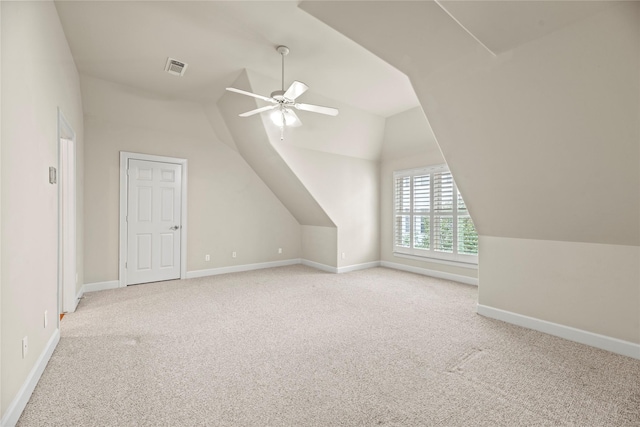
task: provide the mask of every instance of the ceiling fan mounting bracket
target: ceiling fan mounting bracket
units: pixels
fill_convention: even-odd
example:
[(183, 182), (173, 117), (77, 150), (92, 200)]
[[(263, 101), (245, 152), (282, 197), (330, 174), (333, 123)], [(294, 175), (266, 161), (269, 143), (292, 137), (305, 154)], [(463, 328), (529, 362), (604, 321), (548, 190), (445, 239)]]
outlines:
[(284, 56), (288, 55), (288, 54), (290, 51), (288, 47), (283, 45), (280, 45), (276, 47), (277, 52)]

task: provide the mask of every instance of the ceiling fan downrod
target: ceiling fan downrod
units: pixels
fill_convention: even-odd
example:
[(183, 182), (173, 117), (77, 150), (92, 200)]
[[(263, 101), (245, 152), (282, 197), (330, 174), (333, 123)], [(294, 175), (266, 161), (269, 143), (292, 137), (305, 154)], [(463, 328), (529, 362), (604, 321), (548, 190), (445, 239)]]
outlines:
[(281, 55), (281, 59), (282, 65), (281, 70), (282, 68), (281, 77), (281, 89), (284, 93), (284, 67), (285, 63), (284, 58), (290, 51), (288, 47), (283, 45), (279, 45), (276, 49), (278, 53), (282, 54)]
[[(284, 82), (285, 74), (284, 76), (285, 62), (285, 57), (290, 51), (288, 47), (283, 45), (276, 46), (276, 50), (281, 56), (281, 90), (284, 95)], [(280, 101), (280, 111), (279, 111), (282, 116), (281, 118), (282, 122), (280, 128), (280, 140), (283, 141), (284, 139), (284, 129), (286, 121), (285, 119), (283, 103), (284, 100)]]

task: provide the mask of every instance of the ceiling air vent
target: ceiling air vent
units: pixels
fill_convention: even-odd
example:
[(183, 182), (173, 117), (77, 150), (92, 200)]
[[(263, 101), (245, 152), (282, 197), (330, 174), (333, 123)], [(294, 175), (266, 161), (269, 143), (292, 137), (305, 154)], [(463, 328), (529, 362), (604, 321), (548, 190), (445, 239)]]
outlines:
[(181, 62), (169, 57), (165, 67), (165, 71), (171, 74), (179, 76), (183, 76), (188, 65), (188, 64)]

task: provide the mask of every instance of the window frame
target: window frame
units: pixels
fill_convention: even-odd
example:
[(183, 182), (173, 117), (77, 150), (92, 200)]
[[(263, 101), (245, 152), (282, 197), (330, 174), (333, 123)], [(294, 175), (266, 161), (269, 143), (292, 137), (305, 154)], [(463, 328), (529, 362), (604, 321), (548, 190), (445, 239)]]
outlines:
[[(472, 255), (458, 253), (458, 226), (459, 218), (468, 216), (474, 222), (466, 208), (464, 213), (458, 213), (458, 203), (459, 191), (452, 176), (453, 195), (452, 210), (446, 213), (438, 212), (434, 208), (434, 174), (445, 172), (450, 173), (449, 167), (445, 164), (402, 170), (394, 171), (392, 185), (392, 208), (393, 212), (392, 219), (392, 243), (394, 256), (413, 259), (415, 258), (427, 261), (440, 262), (478, 266), (478, 255)], [(453, 245), (451, 253), (434, 250), (434, 220), (435, 216), (453, 216)], [(429, 183), (429, 210), (416, 210), (414, 202), (414, 177), (430, 174)], [(414, 247), (415, 223), (415, 217), (422, 217), (428, 215), (430, 227), (429, 249)], [(403, 202), (399, 204), (397, 178), (409, 178), (410, 190), (409, 209), (398, 210), (399, 205), (403, 206)], [(397, 235), (397, 222), (399, 216), (409, 216), (409, 247), (395, 244), (403, 239)], [(405, 196), (402, 202), (407, 201)]]

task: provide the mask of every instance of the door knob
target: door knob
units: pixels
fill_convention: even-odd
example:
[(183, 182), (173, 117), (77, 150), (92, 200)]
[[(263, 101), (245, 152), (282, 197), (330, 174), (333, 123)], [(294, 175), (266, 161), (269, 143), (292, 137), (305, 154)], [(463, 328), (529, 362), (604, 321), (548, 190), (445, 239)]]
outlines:
[(169, 228), (172, 230), (177, 230), (181, 227), (177, 225), (176, 225)]

